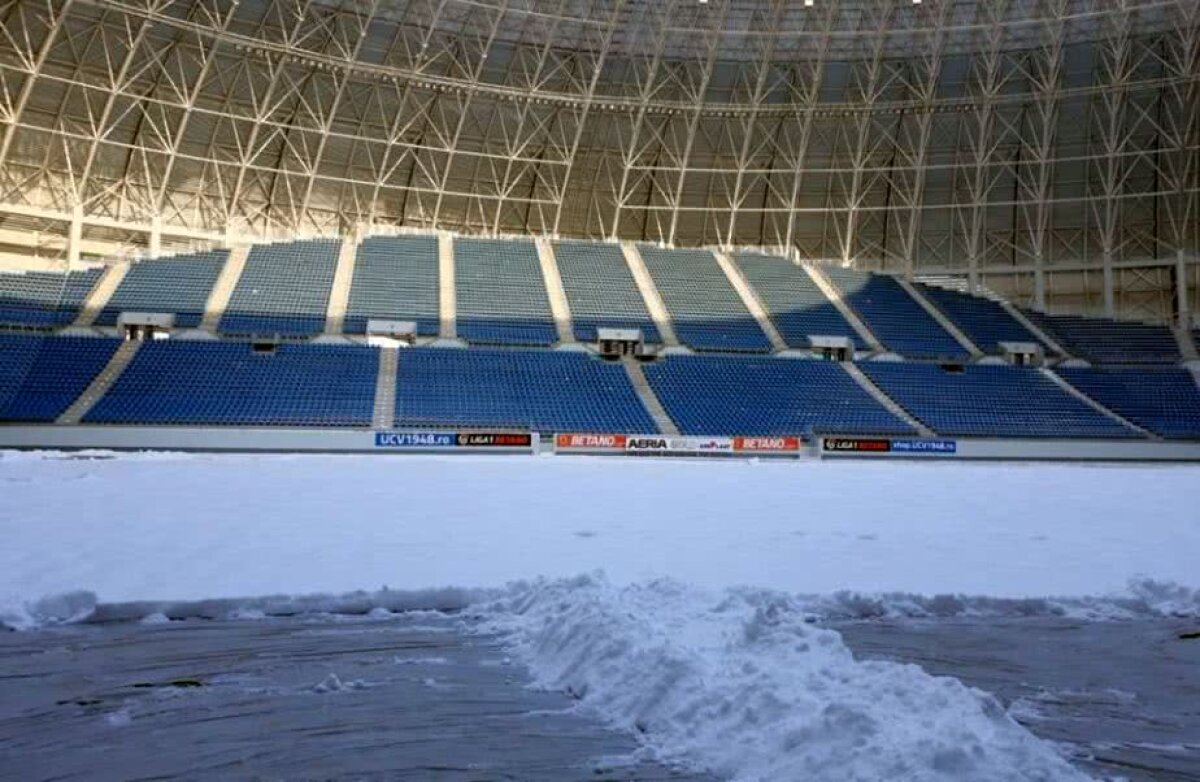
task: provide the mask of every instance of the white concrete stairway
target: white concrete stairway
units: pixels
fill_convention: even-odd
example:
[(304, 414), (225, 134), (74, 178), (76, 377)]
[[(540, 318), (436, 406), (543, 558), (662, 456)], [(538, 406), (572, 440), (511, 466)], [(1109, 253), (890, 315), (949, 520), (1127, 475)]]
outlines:
[(623, 357), (622, 363), (636, 393), (658, 428), (660, 433), (678, 436), (680, 431), (665, 409), (649, 384), (641, 365), (636, 359), (629, 357)]
[(1194, 361), (1200, 359), (1190, 330), (1179, 326), (1173, 326), (1172, 331), (1178, 344), (1183, 361)]
[(244, 269), (249, 251), (249, 246), (239, 246), (231, 250), (205, 305), (205, 311), (200, 326), (204, 330), (215, 332)]
[(1067, 393), (1083, 402), (1099, 413), (1122, 425), (1139, 433), (1148, 439), (1161, 440), (1162, 438), (1127, 419), (1084, 393), (1072, 385), (1065, 379), (1049, 368), (1043, 367), (1038, 370)]
[(805, 271), (813, 282), (841, 314), (854, 330), (868, 345), (872, 350), (881, 352), (886, 350), (882, 344), (844, 300), (841, 291), (818, 265), (801, 264), (801, 268)]
[(80, 423), (87, 414), (115, 383), (136, 355), (142, 343), (139, 339), (122, 342), (104, 368), (91, 382), (78, 398), (57, 418), (56, 423), (72, 425)]
[(439, 337), (443, 339), (456, 339), (456, 290), (453, 239), (451, 234), (443, 233), (438, 235), (439, 289), (439, 308), (440, 316)]
[(756, 291), (752, 288), (728, 253), (714, 250), (714, 257), (732, 286), (742, 300), (744, 305), (756, 321), (775, 351), (787, 350), (788, 346), (772, 322), (766, 310), (766, 306), (759, 298)]
[(379, 364), (373, 406), (372, 423), (373, 429), (393, 429), (395, 420), (395, 396), (398, 377), (398, 349), (394, 347), (381, 347), (379, 355)]
[(328, 335), (339, 335), (343, 333), (355, 267), (358, 242), (357, 234), (350, 234), (343, 238), (328, 300), (324, 333)]
[(895, 280), (915, 302), (919, 304), (929, 315), (975, 359), (984, 357), (983, 351), (971, 341), (969, 337), (962, 331), (909, 281), (896, 275)]
[(91, 327), (99, 315), (108, 304), (120, 283), (126, 276), (130, 268), (130, 263), (123, 262), (109, 265), (83, 302), (79, 313), (73, 325), (77, 327)]
[(553, 246), (547, 237), (540, 237), (534, 240), (548, 297), (560, 344), (567, 344), (576, 342), (574, 335), (570, 308), (554, 253)]
[(628, 266), (650, 315), (665, 346), (670, 347), (679, 346), (679, 341), (675, 333), (669, 313), (636, 245), (631, 242), (622, 242), (621, 248)]
[(923, 437), (933, 437), (937, 434), (930, 428), (902, 407), (879, 387), (853, 362), (843, 362), (839, 365), (857, 382), (860, 387), (870, 395), (886, 409), (912, 427)]
[(1016, 307), (1006, 300), (997, 300), (1000, 305), (1007, 313), (1047, 347), (1051, 353), (1067, 358), (1071, 357), (1068, 351), (1048, 334), (1038, 326)]

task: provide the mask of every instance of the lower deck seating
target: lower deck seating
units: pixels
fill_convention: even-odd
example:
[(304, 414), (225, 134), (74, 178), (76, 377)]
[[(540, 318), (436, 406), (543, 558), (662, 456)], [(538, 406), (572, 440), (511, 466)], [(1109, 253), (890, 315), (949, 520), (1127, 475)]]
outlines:
[(1185, 369), (1148, 367), (1139, 369), (1060, 368), (1055, 370), (1073, 386), (1123, 417), (1165, 438), (1174, 439), (1200, 439), (1200, 388), (1192, 374)]
[(396, 421), (399, 426), (434, 427), (500, 427), (541, 431), (654, 433), (658, 430), (635, 392), (623, 367), (579, 352), (523, 350), (418, 348), (400, 351), (396, 399)]
[(378, 368), (378, 350), (354, 346), (282, 344), (271, 353), (255, 353), (248, 342), (231, 342), (170, 340), (146, 342), (107, 394), (85, 415), (85, 422), (116, 424), (347, 426), (370, 426)]
[(1138, 433), (1104, 415), (1062, 389), (1038, 370), (1018, 367), (975, 365), (952, 372), (935, 365), (909, 363), (867, 362), (860, 365), (873, 382), (903, 408), (940, 434), (962, 436), (1091, 438), (1118, 438), (1139, 437)]
[(645, 367), (645, 374), (661, 403), (683, 433), (691, 435), (780, 435), (810, 433), (885, 434), (914, 434), (913, 430), (864, 391), (839, 364), (807, 360), (739, 357), (673, 356)]
[(52, 422), (80, 396), (94, 378), (107, 364), (120, 343), (117, 339), (82, 337), (55, 337), (0, 333), (0, 421), (15, 422)]

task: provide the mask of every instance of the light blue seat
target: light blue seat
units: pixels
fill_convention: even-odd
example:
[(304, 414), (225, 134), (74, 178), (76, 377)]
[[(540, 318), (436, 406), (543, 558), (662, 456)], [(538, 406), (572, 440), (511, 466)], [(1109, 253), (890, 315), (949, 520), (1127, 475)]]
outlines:
[(32, 271), (12, 271), (0, 270), (0, 324), (7, 324), (45, 328), (68, 325), (76, 319), (83, 303), (103, 273), (101, 268), (74, 270), (65, 273)]
[(454, 241), (457, 331), (458, 337), (474, 344), (548, 346), (557, 341), (557, 335), (536, 249), (532, 241), (458, 238)]
[(679, 341), (697, 350), (743, 352), (767, 352), (772, 348), (770, 343), (709, 251), (690, 249), (678, 250), (666, 249), (652, 245), (638, 245), (646, 266), (671, 317)]
[(756, 253), (737, 253), (733, 257), (746, 279), (757, 293), (777, 331), (790, 348), (811, 348), (810, 335), (849, 337), (856, 350), (865, 350), (869, 347), (840, 312), (803, 269), (784, 258)]
[(256, 245), (249, 251), (244, 269), (219, 325), (219, 330), (224, 333), (238, 335), (312, 336), (323, 332), (328, 303), (340, 250), (340, 241), (335, 239), (315, 239), (284, 243)]
[(553, 244), (558, 268), (572, 317), (575, 339), (584, 342), (597, 341), (597, 328), (640, 329), (645, 343), (659, 343), (661, 338), (642, 297), (620, 247), (614, 244), (576, 241), (560, 241)]
[(363, 240), (357, 249), (355, 266), (344, 324), (344, 332), (354, 334), (364, 333), (369, 319), (415, 322), (418, 336), (436, 336), (439, 332), (439, 289), (440, 281), (437, 236), (399, 236), (395, 237), (371, 237)]
[(194, 328), (201, 322), (208, 299), (229, 255), (228, 250), (215, 250), (170, 258), (148, 259), (133, 263), (96, 320), (97, 325), (115, 325), (121, 312), (131, 311), (175, 314), (175, 325), (184, 328)]

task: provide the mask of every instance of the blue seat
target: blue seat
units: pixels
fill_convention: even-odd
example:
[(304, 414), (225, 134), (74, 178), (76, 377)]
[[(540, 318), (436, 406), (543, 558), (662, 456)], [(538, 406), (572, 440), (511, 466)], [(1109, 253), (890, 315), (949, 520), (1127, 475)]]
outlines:
[(486, 348), (456, 349), (417, 348), (400, 351), (396, 400), (396, 423), (400, 426), (427, 427), (502, 427), (544, 432), (653, 433), (658, 430), (635, 392), (623, 367), (584, 353), (563, 351), (514, 350)]
[(824, 272), (842, 292), (844, 300), (856, 313), (876, 337), (888, 350), (910, 358), (964, 360), (970, 357), (968, 352), (916, 301), (891, 276), (866, 273), (839, 267), (826, 267)]
[(94, 378), (107, 364), (120, 342), (114, 339), (86, 337), (59, 337), (5, 333), (0, 332), (0, 421), (15, 422), (52, 422), (80, 396)]
[(0, 270), (0, 324), (8, 324), (44, 328), (68, 325), (76, 319), (84, 301), (103, 273), (101, 268), (73, 270), (65, 273), (32, 271), (16, 272)]
[(1007, 312), (1000, 304), (990, 299), (966, 294), (936, 286), (914, 283), (918, 290), (932, 303), (962, 332), (978, 347), (987, 354), (1000, 355), (999, 342), (1020, 342), (1041, 344), (1040, 340)]
[(811, 347), (810, 335), (837, 336), (849, 338), (856, 350), (865, 350), (869, 347), (803, 268), (784, 258), (754, 253), (737, 253), (733, 257), (746, 279), (755, 290), (777, 331), (789, 347), (804, 349)]
[(1099, 364), (1172, 364), (1181, 360), (1178, 343), (1167, 326), (1072, 315), (1051, 315), (1034, 311), (1026, 311), (1026, 315), (1040, 328), (1057, 341), (1074, 356)]
[(952, 372), (935, 365), (907, 363), (867, 362), (860, 365), (869, 378), (903, 408), (940, 434), (962, 436), (1030, 438), (1138, 438), (1138, 433), (1102, 414), (1062, 389), (1038, 370), (1021, 367), (974, 365)]
[(1200, 389), (1191, 373), (1185, 369), (1163, 367), (1125, 368), (1060, 368), (1055, 370), (1076, 388), (1128, 420), (1165, 438), (1172, 439), (1200, 439)]
[(839, 364), (812, 360), (685, 355), (668, 357), (645, 367), (645, 376), (669, 415), (684, 434), (717, 436), (728, 435), (790, 435), (810, 433), (876, 434), (914, 434), (913, 429), (867, 394)]
[(246, 342), (165, 340), (143, 343), (134, 359), (103, 398), (86, 414), (84, 422), (114, 424), (311, 426), (371, 426), (378, 367), (378, 350), (369, 347), (283, 343), (272, 353), (255, 353)]

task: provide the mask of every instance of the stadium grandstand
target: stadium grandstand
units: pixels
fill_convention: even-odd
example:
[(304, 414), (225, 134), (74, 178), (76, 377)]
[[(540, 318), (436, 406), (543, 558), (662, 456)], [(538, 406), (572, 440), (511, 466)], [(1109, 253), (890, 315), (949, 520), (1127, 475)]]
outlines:
[(784, 0), (485, 2), (172, 1), (138, 4), (13, 1), (0, 21), (0, 377), (0, 445), (61, 443), (45, 432), (151, 430), (164, 448), (175, 432), (262, 429), (386, 433), (570, 434), (665, 439), (775, 438), (811, 443), (843, 437), (851, 450), (878, 442), (1055, 441), (1166, 446), (1200, 442), (1200, 140), (1198, 136), (1200, 5), (1193, 0), (1056, 0), (788, 2)]

